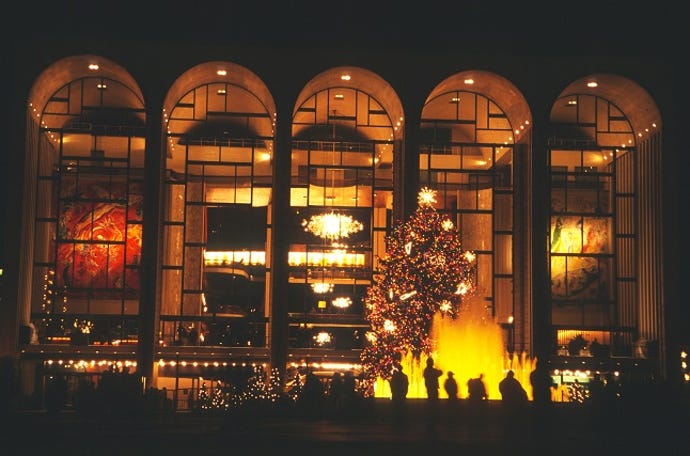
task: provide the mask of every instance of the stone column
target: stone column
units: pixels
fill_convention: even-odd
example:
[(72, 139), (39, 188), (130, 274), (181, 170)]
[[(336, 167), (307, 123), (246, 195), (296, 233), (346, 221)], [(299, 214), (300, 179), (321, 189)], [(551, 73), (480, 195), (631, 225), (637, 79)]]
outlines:
[(145, 387), (154, 386), (154, 358), (157, 339), (158, 317), (160, 310), (160, 291), (159, 286), (162, 233), (161, 196), (163, 192), (164, 180), (165, 151), (163, 137), (162, 98), (153, 93), (147, 95), (146, 118), (146, 142), (144, 180), (144, 210), (141, 264), (141, 290), (139, 312), (139, 329), (137, 355), (137, 372), (145, 380)]
[(285, 222), (288, 218), (290, 207), (291, 154), (291, 108), (282, 104), (278, 106), (273, 162), (273, 184), (271, 214), (271, 246), (269, 295), (270, 303), (270, 336), (269, 340), (270, 348), (271, 367), (278, 370), (280, 377), (284, 381), (287, 361), (289, 324), (288, 317), (288, 263), (289, 241), (288, 237), (289, 229)]

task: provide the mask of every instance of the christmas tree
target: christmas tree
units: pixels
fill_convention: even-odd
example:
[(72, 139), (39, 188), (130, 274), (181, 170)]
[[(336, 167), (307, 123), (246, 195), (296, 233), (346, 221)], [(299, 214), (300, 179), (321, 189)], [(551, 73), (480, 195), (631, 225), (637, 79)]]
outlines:
[(227, 408), (227, 403), (226, 401), (222, 383), (219, 381), (217, 381), (211, 397), (210, 406), (209, 408), (218, 409), (223, 409)]
[(267, 397), (266, 373), (261, 365), (255, 365), (253, 372), (253, 376), (248, 379), (247, 387), (242, 393), (240, 399), (240, 405), (253, 404), (258, 404), (264, 402)]
[(271, 369), (271, 374), (269, 382), (267, 385), (267, 398), (270, 402), (275, 403), (281, 400), (284, 395), (280, 373), (278, 368), (275, 367)]
[(66, 324), (64, 315), (67, 310), (67, 300), (66, 287), (61, 287), (56, 283), (55, 272), (51, 267), (44, 276), (43, 294), (42, 299), (42, 308), (44, 315), (42, 322), (44, 334), (49, 337), (60, 336), (64, 336), (66, 332)]
[(409, 352), (416, 360), (423, 354), (430, 355), (434, 349), (430, 334), (433, 318), (436, 313), (453, 318), (457, 317), (464, 296), (473, 291), (476, 266), (474, 253), (463, 249), (460, 236), (452, 220), (435, 209), (436, 192), (423, 187), (419, 192), (417, 209), (406, 222), (397, 224), (386, 238), (386, 254), (380, 261), (380, 269), (365, 296), (366, 316), (373, 330), (368, 336), (369, 344), (363, 349), (361, 357), (365, 375), (371, 379), (378, 377), (389, 380), (394, 364)]
[(211, 408), (211, 401), (207, 387), (205, 383), (202, 383), (199, 391), (198, 398), (198, 404), (202, 410), (207, 410)]

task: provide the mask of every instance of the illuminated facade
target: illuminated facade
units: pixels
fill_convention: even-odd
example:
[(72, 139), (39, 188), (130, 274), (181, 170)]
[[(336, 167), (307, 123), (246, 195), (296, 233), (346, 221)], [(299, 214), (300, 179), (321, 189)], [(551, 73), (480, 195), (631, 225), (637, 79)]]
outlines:
[[(44, 50), (51, 62), (21, 84), (26, 103), (12, 112), (26, 125), (16, 131), (15, 165), (6, 169), (17, 188), (24, 188), (22, 204), (8, 205), (7, 212), (22, 230), (7, 232), (4, 272), (3, 321), (18, 321), (1, 332), (3, 353), (17, 354), (26, 395), (41, 387), (41, 378), (61, 363), (76, 372), (97, 373), (112, 362), (130, 365), (152, 385), (180, 388), (194, 385), (195, 377), (226, 378), (256, 362), (288, 371), (292, 365), (338, 363), (355, 370), (368, 328), (362, 300), (385, 250), (385, 234), (415, 208), (418, 187), (427, 186), (437, 191), (436, 209), (450, 216), (477, 262), (477, 294), (470, 303), (504, 331), (506, 350), (549, 359), (554, 369), (575, 366), (673, 378), (681, 376), (677, 360), (686, 328), (676, 321), (675, 253), (668, 250), (678, 235), (672, 206), (674, 147), (673, 95), (660, 76), (644, 88), (639, 81), (648, 75), (622, 59), (614, 73), (605, 64), (582, 75), (576, 58), (557, 73), (527, 54), (521, 64), (496, 64), (495, 71), (476, 69), (459, 53), (437, 62), (433, 74), (401, 76), (395, 58), (361, 52), (358, 66), (343, 65), (335, 56), (312, 55), (278, 73), (270, 64), (278, 55), (267, 48), (259, 58), (218, 46), (208, 58), (182, 52), (174, 68), (145, 61), (137, 49), (124, 46), (117, 59), (94, 52), (59, 56)], [(582, 348), (570, 343), (580, 334), (587, 342)]]

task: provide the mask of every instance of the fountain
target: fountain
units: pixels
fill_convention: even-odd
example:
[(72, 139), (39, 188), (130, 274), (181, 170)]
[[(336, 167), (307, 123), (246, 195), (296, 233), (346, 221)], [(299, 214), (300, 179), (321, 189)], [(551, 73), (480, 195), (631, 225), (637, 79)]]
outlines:
[[(467, 381), (483, 373), (489, 400), (501, 400), (498, 384), (504, 377), (507, 370), (512, 369), (531, 400), (532, 396), (529, 375), (536, 365), (536, 359), (532, 359), (526, 354), (509, 353), (505, 348), (503, 329), (495, 320), (484, 315), (486, 311), (477, 300), (465, 304), (456, 320), (436, 314), (433, 322), (432, 333), (436, 348), (432, 355), (435, 366), (443, 371), (441, 379), (440, 398), (447, 398), (442, 385), (448, 371), (454, 372), (459, 388), (459, 398), (467, 398)], [(415, 361), (409, 353), (402, 360), (403, 370), (407, 373), (409, 380), (408, 398), (427, 398), (422, 375), (426, 357)], [(375, 383), (375, 397), (390, 397), (390, 389), (387, 381), (380, 379)]]

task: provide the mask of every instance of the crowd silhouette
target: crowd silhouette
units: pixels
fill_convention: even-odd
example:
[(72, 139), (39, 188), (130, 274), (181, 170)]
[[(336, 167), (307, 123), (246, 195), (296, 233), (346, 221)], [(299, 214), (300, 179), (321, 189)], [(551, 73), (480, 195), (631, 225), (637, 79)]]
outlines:
[[(665, 384), (652, 378), (628, 378), (609, 372), (596, 373), (578, 384), (587, 391), (582, 402), (555, 406), (564, 399), (554, 393), (564, 391), (562, 376), (559, 390), (548, 364), (539, 362), (529, 376), (529, 384), (522, 386), (513, 370), (507, 370), (503, 379), (489, 389), (483, 372), (465, 382), (467, 390), (459, 391), (456, 373), (436, 367), (433, 359), (429, 358), (425, 369), (406, 372), (400, 362), (395, 362), (389, 379), (391, 402), (373, 401), (373, 388), (351, 370), (326, 374), (309, 370), (301, 371), (294, 388), (295, 400), (290, 402), (283, 411), (289, 416), (307, 421), (326, 420), (346, 420), (353, 422), (370, 419), (378, 413), (385, 413), (395, 428), (404, 431), (403, 436), (417, 428), (428, 431), (427, 438), (435, 438), (437, 430), (457, 426), (495, 426), (509, 439), (519, 439), (524, 434), (542, 439), (561, 433), (555, 427), (566, 408), (585, 417), (586, 426), (606, 440), (612, 430), (623, 429), (658, 430), (667, 425), (672, 414), (661, 408), (668, 407), (679, 411), (682, 404), (687, 404), (687, 397), (671, 398)], [(148, 416), (150, 411), (175, 412), (177, 396), (173, 390), (149, 388), (143, 391), (139, 377), (125, 368), (119, 370), (110, 368), (97, 377), (56, 375), (46, 377), (45, 389), (41, 404), (48, 413), (58, 415), (68, 406), (85, 417), (139, 419)], [(423, 383), (426, 389), (426, 397), (420, 395), (416, 388)], [(193, 393), (185, 391), (183, 397), (187, 398), (192, 409)], [(410, 399), (409, 392), (414, 379), (415, 399)], [(259, 418), (266, 409), (253, 409)], [(12, 372), (4, 365), (5, 380)], [(442, 385), (444, 393), (444, 400), (440, 400), (439, 391)], [(8, 395), (3, 398), (3, 405), (8, 406)]]

